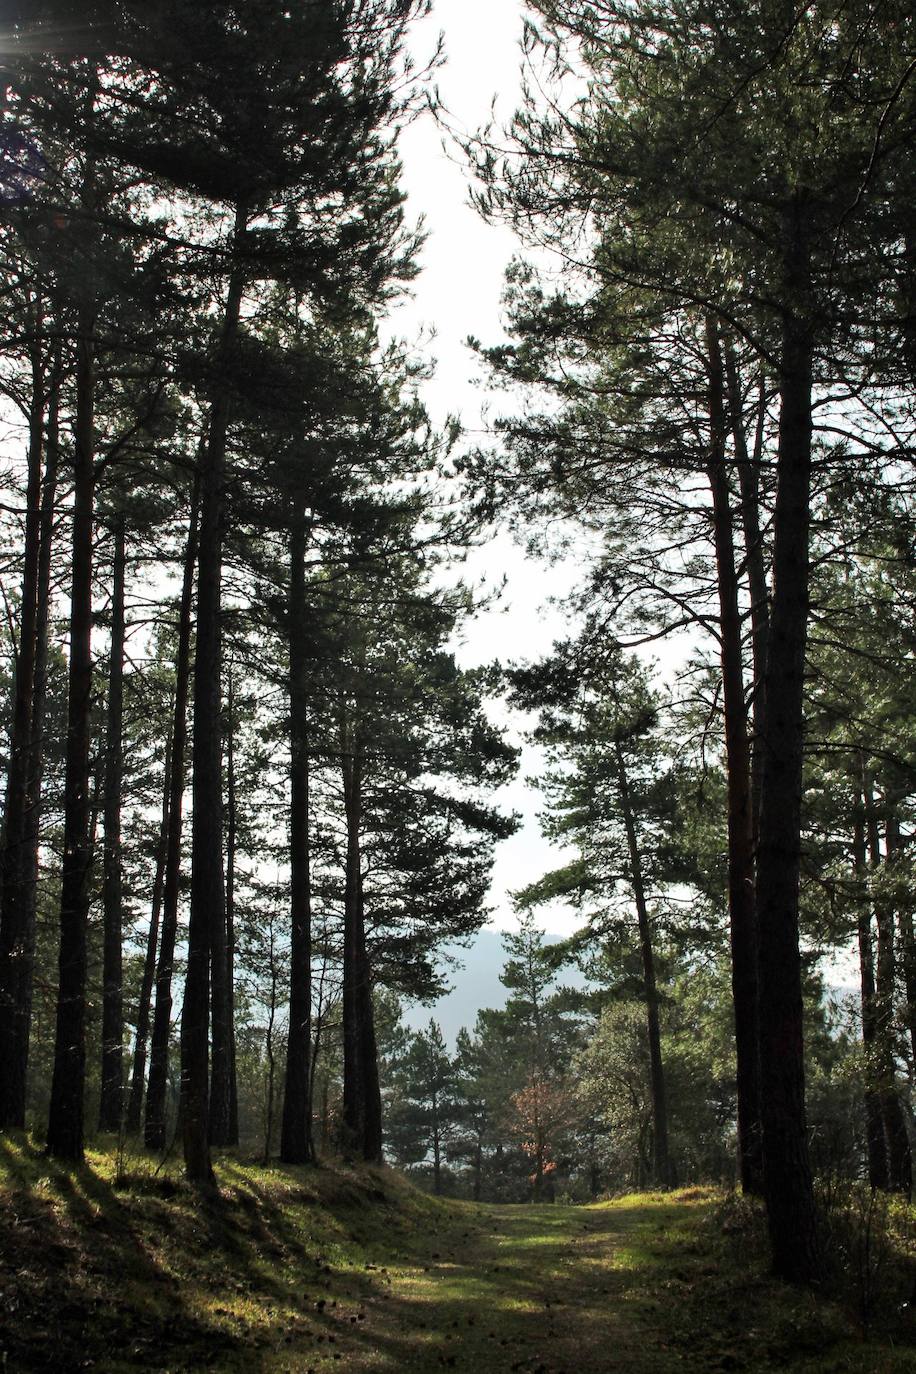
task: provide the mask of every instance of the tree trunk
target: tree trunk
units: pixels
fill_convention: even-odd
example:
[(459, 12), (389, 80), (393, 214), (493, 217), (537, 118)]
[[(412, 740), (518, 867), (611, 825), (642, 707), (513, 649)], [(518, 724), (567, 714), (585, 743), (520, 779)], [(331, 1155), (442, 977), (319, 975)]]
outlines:
[(226, 933), (229, 1075), (229, 1111), (227, 1145), (237, 1146), (239, 1141), (235, 1016), (235, 905), (234, 901), (237, 839), (237, 804), (234, 735), (235, 726), (233, 673), (229, 669), (226, 744), (227, 829), (226, 834)]
[(805, 302), (808, 289), (807, 251), (800, 207), (794, 204), (786, 214), (785, 246), (787, 305), (783, 325), (776, 504), (774, 513), (773, 586), (766, 671), (760, 823), (756, 871), (756, 908), (758, 928), (758, 985), (766, 1207), (775, 1274), (800, 1284), (817, 1280), (821, 1271), (805, 1112), (803, 1014), (798, 918), (802, 773), (804, 736), (803, 699), (808, 608), (813, 339), (804, 316), (794, 314), (794, 301)]
[(78, 319), (70, 609), (70, 651), (64, 806), (64, 847), (61, 883), (59, 973), (55, 1045), (47, 1143), (50, 1155), (73, 1161), (82, 1161), (84, 1146), (85, 1020), (89, 899), (88, 882), (91, 859), (90, 824), (90, 720), (92, 685), (92, 656), (91, 652), (94, 471), (95, 314), (93, 306), (82, 306)]
[(183, 573), (183, 582), (179, 613), (172, 750), (161, 939), (155, 982), (156, 994), (150, 1052), (150, 1068), (146, 1102), (144, 1135), (147, 1149), (162, 1151), (166, 1144), (166, 1104), (172, 1004), (172, 979), (179, 910), (183, 805), (187, 732), (187, 712), (190, 676), (190, 647), (192, 624), (192, 604), (197, 551), (199, 516), (199, 480), (195, 479)]
[(710, 460), (707, 469), (712, 496), (714, 540), (716, 557), (727, 772), (728, 822), (728, 890), (736, 1051), (739, 1172), (744, 1192), (759, 1195), (763, 1189), (762, 1133), (760, 1121), (756, 949), (753, 855), (753, 815), (750, 762), (744, 689), (738, 576), (736, 571), (731, 496), (726, 470), (724, 384), (721, 352), (715, 320), (707, 317), (710, 429)]
[(875, 985), (870, 905), (867, 881), (867, 864), (863, 808), (854, 817), (853, 852), (854, 871), (861, 890), (858, 906), (858, 937), (863, 1055), (865, 1067), (864, 1099), (869, 1182), (871, 1187), (886, 1190), (888, 1186), (888, 1161), (880, 1097), (875, 1088)]
[(132, 1066), (130, 1091), (125, 1119), (125, 1131), (131, 1135), (138, 1135), (141, 1127), (144, 1081), (145, 1077), (153, 983), (155, 976), (157, 947), (163, 900), (168, 833), (169, 800), (171, 787), (172, 739), (170, 734), (166, 748), (161, 826), (156, 853), (150, 920), (138, 1004), (135, 1045)]
[(289, 648), (290, 748), (290, 889), (291, 907), (290, 1002), (285, 1087), (281, 1139), (281, 1161), (296, 1164), (312, 1162), (315, 1156), (312, 1134), (311, 1015), (311, 883), (310, 868), (308, 716), (307, 677), (309, 657), (306, 637), (305, 570), (305, 530), (301, 518), (294, 523), (291, 539), (288, 621)]
[(763, 431), (766, 408), (763, 377), (761, 376), (757, 426), (753, 455), (748, 450), (743, 420), (740, 383), (734, 349), (730, 344), (725, 354), (731, 424), (738, 467), (745, 560), (751, 604), (752, 654), (754, 681), (752, 699), (753, 746), (751, 752), (752, 806), (752, 831), (755, 842), (758, 830), (762, 776), (765, 693), (764, 689), (769, 627), (769, 599), (763, 538), (760, 523), (760, 468), (762, 457)]
[(360, 872), (359, 877), (357, 915), (357, 976), (356, 997), (360, 1044), (361, 1078), (363, 1095), (362, 1114), (363, 1125), (362, 1154), (365, 1161), (381, 1164), (383, 1156), (382, 1112), (377, 1043), (374, 1022), (371, 973), (367, 951), (362, 877)]
[(533, 1201), (539, 1203), (542, 1199), (544, 1170), (544, 1162), (545, 1144), (541, 1124), (539, 1101), (541, 1086), (541, 1081), (537, 1077), (534, 1081), (535, 1092), (534, 1129), (535, 1169), (533, 1180)]
[(359, 891), (361, 884), (359, 834), (361, 815), (360, 773), (357, 763), (353, 730), (346, 716), (346, 707), (341, 705), (341, 749), (347, 840), (345, 867), (342, 989), (343, 1101), (342, 1143), (345, 1151), (360, 1151), (363, 1136), (364, 1088), (362, 1076), (362, 1050), (357, 1003), (357, 985), (359, 974)]
[(275, 1092), (276, 1066), (274, 1048), (274, 1030), (276, 1015), (278, 979), (273, 925), (271, 926), (269, 955), (270, 961), (270, 996), (268, 1010), (268, 1020), (265, 1037), (265, 1052), (268, 1066), (267, 1089), (265, 1109), (265, 1128), (263, 1158), (264, 1166), (268, 1164), (271, 1156), (275, 1105)]
[[(319, 980), (317, 1006), (313, 1018), (314, 1023), (311, 1050), (310, 1070), (308, 1090), (310, 1099), (313, 1104), (318, 1100), (316, 1095), (317, 1073), (322, 1049), (326, 1010), (325, 985), (328, 966), (326, 953), (322, 960), (321, 973)], [(323, 1104), (321, 1111), (321, 1142), (322, 1150), (326, 1149), (329, 1138), (327, 1133), (329, 1124), (327, 1118), (327, 1089), (325, 1076), (325, 1084)]]
[[(201, 503), (193, 735), (193, 802), (191, 892), (186, 976), (181, 1025), (181, 1114), (185, 1170), (190, 1181), (205, 1183), (213, 1180), (209, 1140), (224, 1141), (228, 1133), (229, 1101), (229, 1073), (225, 890), (223, 867), (223, 821), (221, 711), (221, 592), (223, 493), (230, 401), (228, 370), (237, 341), (244, 281), (241, 263), (241, 242), (248, 218), (241, 203), (236, 210), (232, 266), (218, 358), (216, 389), (211, 409), (208, 440), (201, 470)], [(213, 972), (213, 1048), (209, 1103), (208, 1098), (208, 1043), (211, 964)]]
[(25, 1112), (32, 1005), (41, 828), (41, 801), (45, 754), (44, 737), (49, 645), (48, 635), (51, 599), (51, 570), (55, 528), (55, 509), (60, 452), (59, 437), (59, 417), (61, 370), (58, 355), (51, 388), (48, 422), (47, 457), (42, 495), (36, 645), (29, 763), (24, 868), (27, 878), (23, 892), (24, 953), (20, 965), (16, 1002), (19, 1012), (14, 1059), (18, 1073), (14, 1088), (23, 1118)]
[(434, 1094), (433, 1101), (433, 1137), (434, 1195), (441, 1195), (441, 1145), (438, 1121), (437, 1102)]
[(125, 638), (125, 585), (126, 565), (125, 520), (122, 513), (115, 519), (111, 638), (108, 689), (103, 811), (104, 836), (103, 857), (103, 944), (101, 1085), (99, 1119), (99, 1131), (120, 1132), (124, 1106), (123, 1043), (124, 1029), (122, 944), (123, 932), (123, 896), (121, 830), (121, 796), (123, 784), (123, 673)]
[(619, 742), (615, 741), (620, 802), (627, 838), (630, 866), (630, 875), (637, 915), (643, 971), (643, 980), (650, 1064), (650, 1079), (653, 1120), (653, 1169), (655, 1182), (662, 1187), (671, 1186), (671, 1170), (668, 1143), (667, 1103), (661, 1049), (658, 998), (650, 920), (645, 894), (641, 857), (624, 755)]
[[(905, 1023), (909, 1034), (913, 1071), (916, 1075), (916, 949), (911, 913), (905, 901), (898, 912), (901, 958), (906, 996)], [(893, 802), (889, 802), (887, 821), (887, 853), (889, 863), (895, 863), (901, 847), (897, 808)]]
[(344, 1142), (346, 1147), (359, 1153), (367, 1161), (380, 1162), (382, 1157), (381, 1101), (370, 972), (366, 946), (361, 867), (360, 834), (362, 815), (362, 775), (358, 732), (343, 717), (341, 730), (348, 843), (345, 880), (345, 909), (343, 995), (344, 1083)]
[(329, 1073), (325, 1072), (322, 1079), (321, 1114), (321, 1141), (322, 1151), (326, 1152), (329, 1147), (331, 1139), (330, 1085)]
[[(883, 1121), (887, 1153), (889, 1189), (910, 1195), (912, 1187), (912, 1166), (905, 1119), (897, 1084), (894, 1035), (894, 999), (896, 976), (893, 909), (886, 894), (878, 894), (874, 902), (877, 931), (877, 956), (874, 1003), (874, 1043), (875, 1083)], [(863, 775), (863, 791), (867, 844), (872, 873), (877, 873), (881, 865), (879, 826), (871, 779), (867, 772)]]
[(34, 880), (29, 831), (29, 812), (34, 803), (30, 787), (34, 763), (32, 748), (39, 605), (40, 557), (42, 534), (42, 461), (44, 452), (46, 396), (45, 357), (41, 334), (44, 319), (40, 301), (30, 303), (29, 318), (37, 339), (32, 346), (28, 457), (19, 643), (14, 662), (9, 765), (6, 788), (0, 861), (0, 1096), (0, 1127), (24, 1128), (35, 928), (29, 918)]
[(913, 1075), (916, 1076), (916, 943), (911, 912), (904, 904), (899, 913), (900, 939), (906, 997), (906, 1023), (910, 1044), (910, 1053)]

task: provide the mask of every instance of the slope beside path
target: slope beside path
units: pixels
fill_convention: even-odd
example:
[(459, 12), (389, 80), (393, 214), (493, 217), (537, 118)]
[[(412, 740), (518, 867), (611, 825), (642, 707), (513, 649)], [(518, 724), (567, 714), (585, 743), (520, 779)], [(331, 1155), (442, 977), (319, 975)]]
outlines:
[(267, 1169), (224, 1158), (216, 1194), (201, 1196), (144, 1158), (122, 1163), (118, 1182), (114, 1156), (97, 1154), (76, 1171), (55, 1166), (24, 1138), (0, 1138), (0, 1368), (23, 1374), (134, 1373), (307, 1374), (465, 1371), (469, 1374), (584, 1374), (794, 1370), (892, 1374), (916, 1368), (906, 1320), (866, 1340), (852, 1312), (824, 1298), (793, 1292), (768, 1279), (754, 1212), (707, 1188), (636, 1196), (591, 1206), (491, 1206), (432, 1199), (389, 1171)]

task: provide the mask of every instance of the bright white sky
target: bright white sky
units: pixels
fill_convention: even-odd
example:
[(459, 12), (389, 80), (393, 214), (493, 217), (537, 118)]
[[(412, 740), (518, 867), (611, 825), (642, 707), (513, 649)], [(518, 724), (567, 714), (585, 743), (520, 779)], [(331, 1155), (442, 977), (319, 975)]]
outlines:
[[(480, 369), (465, 341), (470, 334), (489, 344), (504, 339), (500, 306), (505, 268), (513, 255), (524, 250), (509, 229), (485, 224), (469, 203), (469, 185), (457, 148), (443, 149), (443, 133), (428, 116), (406, 129), (400, 145), (410, 218), (424, 217), (428, 234), (413, 300), (398, 308), (391, 322), (397, 333), (409, 338), (433, 329), (436, 335), (426, 351), (437, 360), (436, 378), (425, 386), (423, 399), (437, 423), (457, 413), (466, 431), (465, 447), (486, 442), (486, 407), (497, 413), (507, 401), (484, 387)], [(519, 102), (523, 5), (516, 0), (437, 0), (432, 17), (417, 27), (411, 47), (418, 67), (429, 58), (440, 32), (444, 32), (447, 62), (436, 81), (452, 127), (471, 134), (490, 120), (493, 98), (497, 125), (506, 124)], [(457, 655), (466, 664), (538, 657), (566, 628), (563, 616), (548, 604), (548, 597), (568, 591), (575, 572), (531, 562), (505, 533), (469, 559), (467, 577), (495, 586), (506, 574), (509, 584), (497, 608), (484, 612), (465, 629)], [(536, 818), (537, 794), (525, 786), (524, 775), (537, 769), (537, 751), (527, 748), (518, 780), (499, 794), (502, 806), (524, 814), (523, 830), (498, 848), (491, 898), (498, 927), (515, 926), (507, 893), (540, 876), (559, 857), (540, 836)], [(570, 914), (559, 907), (541, 912), (544, 928), (561, 933), (570, 930)], [(513, 740), (520, 743), (521, 717), (513, 719)]]

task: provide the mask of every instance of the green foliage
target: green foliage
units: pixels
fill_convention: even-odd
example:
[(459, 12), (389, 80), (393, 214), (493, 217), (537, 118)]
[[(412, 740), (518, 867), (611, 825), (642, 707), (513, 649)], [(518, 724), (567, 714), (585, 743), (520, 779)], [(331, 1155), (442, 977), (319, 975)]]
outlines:
[(387, 1117), (387, 1145), (394, 1161), (400, 1165), (413, 1166), (431, 1164), (433, 1189), (438, 1194), (442, 1189), (442, 1163), (452, 1141), (459, 1114), (456, 1079), (456, 1066), (448, 1051), (439, 1025), (432, 1019), (427, 1028), (411, 1036), (403, 1052), (389, 1066), (391, 1093)]

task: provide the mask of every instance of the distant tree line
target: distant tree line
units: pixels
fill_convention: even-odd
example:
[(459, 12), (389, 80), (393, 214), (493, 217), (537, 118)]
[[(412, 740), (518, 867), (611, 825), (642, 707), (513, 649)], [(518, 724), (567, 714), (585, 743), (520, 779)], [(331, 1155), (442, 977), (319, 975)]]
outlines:
[[(393, 1161), (431, 1192), (493, 1202), (583, 1202), (659, 1186), (656, 1130), (657, 1090), (640, 986), (639, 958), (631, 944), (611, 935), (584, 956), (583, 944), (548, 943), (526, 915), (517, 934), (507, 934), (506, 1005), (482, 1011), (449, 1048), (435, 1019), (418, 1032), (391, 1021), (385, 1055), (386, 1149)], [(667, 1176), (680, 1186), (717, 1180), (737, 1182), (735, 1079), (727, 950), (718, 949), (697, 966), (673, 940), (658, 951), (660, 1051), (665, 1067)], [(856, 1180), (866, 1145), (856, 1027), (848, 1005), (829, 1000), (814, 975), (807, 984), (806, 1048), (809, 1065), (809, 1106), (813, 1167), (836, 1188)], [(573, 957), (588, 970), (588, 981), (563, 982), (563, 966)]]

